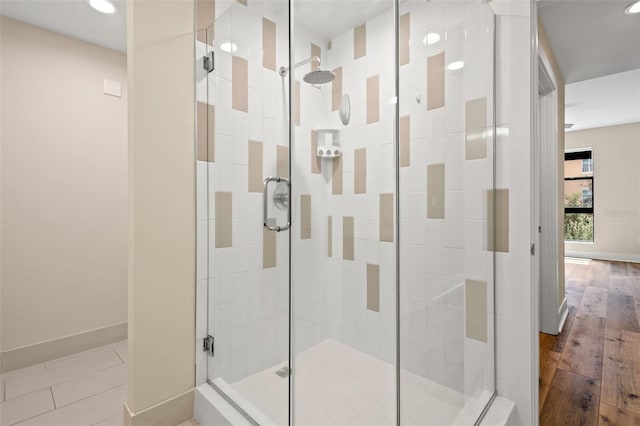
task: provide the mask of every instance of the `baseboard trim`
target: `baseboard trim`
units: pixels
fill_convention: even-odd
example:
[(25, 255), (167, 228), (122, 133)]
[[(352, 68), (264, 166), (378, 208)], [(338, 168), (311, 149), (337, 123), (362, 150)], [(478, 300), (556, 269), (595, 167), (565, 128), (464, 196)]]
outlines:
[(640, 263), (640, 254), (637, 255), (624, 253), (596, 252), (587, 251), (565, 250), (565, 256), (568, 257), (583, 258), (616, 261), (627, 262)]
[(0, 373), (5, 373), (10, 371), (53, 360), (62, 357), (119, 341), (127, 339), (127, 323), (122, 323), (114, 325), (60, 338), (14, 349), (2, 352), (0, 352)]
[(566, 297), (565, 297), (562, 302), (558, 311), (558, 318), (560, 319), (558, 329), (558, 334), (560, 334), (561, 333), (565, 323), (568, 316), (568, 306)]
[(124, 426), (176, 426), (194, 417), (194, 408), (195, 388), (167, 400), (145, 409), (137, 413), (133, 413), (129, 407), (126, 401), (124, 405)]

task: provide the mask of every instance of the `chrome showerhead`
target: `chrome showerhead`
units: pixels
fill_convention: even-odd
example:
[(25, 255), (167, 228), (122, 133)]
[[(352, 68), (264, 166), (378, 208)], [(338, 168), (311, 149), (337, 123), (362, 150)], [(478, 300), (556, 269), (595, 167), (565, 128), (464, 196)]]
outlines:
[[(304, 75), (303, 80), (307, 83), (316, 86), (323, 84), (329, 83), (335, 79), (335, 75), (333, 72), (317, 68), (317, 69), (308, 73)], [(320, 58), (316, 56), (313, 56), (295, 64), (296, 68), (309, 63), (314, 62), (320, 65)], [(282, 78), (287, 76), (289, 69), (288, 67), (283, 66), (279, 68), (279, 73)]]
[(335, 74), (331, 71), (319, 69), (310, 72), (304, 75), (303, 80), (307, 83), (314, 85), (318, 85), (325, 84), (331, 82), (336, 78)]

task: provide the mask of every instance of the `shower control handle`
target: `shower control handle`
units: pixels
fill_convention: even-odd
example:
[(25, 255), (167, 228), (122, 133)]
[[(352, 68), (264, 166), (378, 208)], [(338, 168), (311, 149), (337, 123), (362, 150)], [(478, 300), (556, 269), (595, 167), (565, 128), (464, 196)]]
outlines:
[[(289, 201), (291, 193), (291, 188), (290, 181), (286, 178), (278, 176), (274, 177), (268, 177), (264, 179), (263, 202), (263, 223), (264, 227), (271, 231), (275, 231), (277, 232), (284, 231), (289, 229), (291, 225), (291, 210)], [(286, 207), (287, 211), (287, 221), (286, 225), (282, 226), (277, 225), (273, 226), (268, 223), (268, 210), (267, 206), (268, 200), (268, 187), (270, 182), (282, 183), (286, 184), (287, 190), (288, 190)]]

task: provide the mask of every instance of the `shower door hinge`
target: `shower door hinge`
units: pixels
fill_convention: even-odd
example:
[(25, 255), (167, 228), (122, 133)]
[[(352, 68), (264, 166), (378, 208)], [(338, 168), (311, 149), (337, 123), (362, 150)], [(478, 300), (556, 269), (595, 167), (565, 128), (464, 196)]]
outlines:
[(534, 256), (535, 256), (535, 243), (532, 243), (531, 245), (530, 252), (531, 250), (531, 255)]
[(214, 337), (210, 335), (208, 335), (203, 341), (203, 350), (205, 353), (206, 351), (209, 356), (213, 357), (214, 355)]
[(203, 66), (205, 70), (209, 73), (213, 71), (215, 69), (214, 52), (212, 51), (207, 53), (207, 55), (203, 57)]

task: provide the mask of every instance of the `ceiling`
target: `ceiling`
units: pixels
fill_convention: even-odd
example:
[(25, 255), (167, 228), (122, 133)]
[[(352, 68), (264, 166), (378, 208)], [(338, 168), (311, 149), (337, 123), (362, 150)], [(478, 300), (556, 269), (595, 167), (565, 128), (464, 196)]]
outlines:
[(640, 15), (624, 15), (624, 9), (634, 0), (539, 0), (538, 14), (546, 33), (565, 82), (565, 122), (574, 124), (569, 131), (613, 125), (640, 121)]
[(540, 0), (538, 12), (566, 84), (640, 68), (640, 15), (624, 15), (624, 8), (634, 0)]
[[(540, 0), (539, 13), (566, 83), (566, 123), (574, 123), (573, 130), (640, 121), (640, 16), (627, 16), (622, 13), (631, 0)], [(86, 0), (0, 0), (0, 11), (2, 15), (122, 52), (126, 52), (126, 0), (113, 0), (118, 11), (113, 15), (104, 15), (92, 9)], [(390, 8), (393, 3), (389, 0), (296, 0), (295, 21), (313, 34), (327, 40)]]
[(570, 131), (635, 122), (640, 122), (640, 69), (610, 75), (565, 85), (565, 122), (574, 124)]
[(90, 7), (87, 0), (0, 0), (0, 14), (7, 17), (21, 21), (95, 44), (122, 52), (126, 52), (126, 0), (112, 0), (117, 9), (116, 13), (109, 15), (103, 14)]
[(294, 4), (295, 22), (312, 34), (328, 41), (363, 23), (370, 18), (393, 7), (393, 0), (358, 0), (354, 1), (336, 0), (297, 0)]
[[(126, 0), (112, 0), (118, 11), (113, 15), (102, 14), (92, 9), (88, 4), (88, 0), (0, 0), (0, 14), (21, 21), (122, 52), (126, 52)], [(295, 22), (311, 33), (325, 40), (329, 40), (385, 10), (392, 8), (393, 4), (392, 0), (358, 0), (354, 1), (334, 0), (297, 0), (295, 4)], [(221, 4), (221, 10), (230, 5), (229, 1)]]

